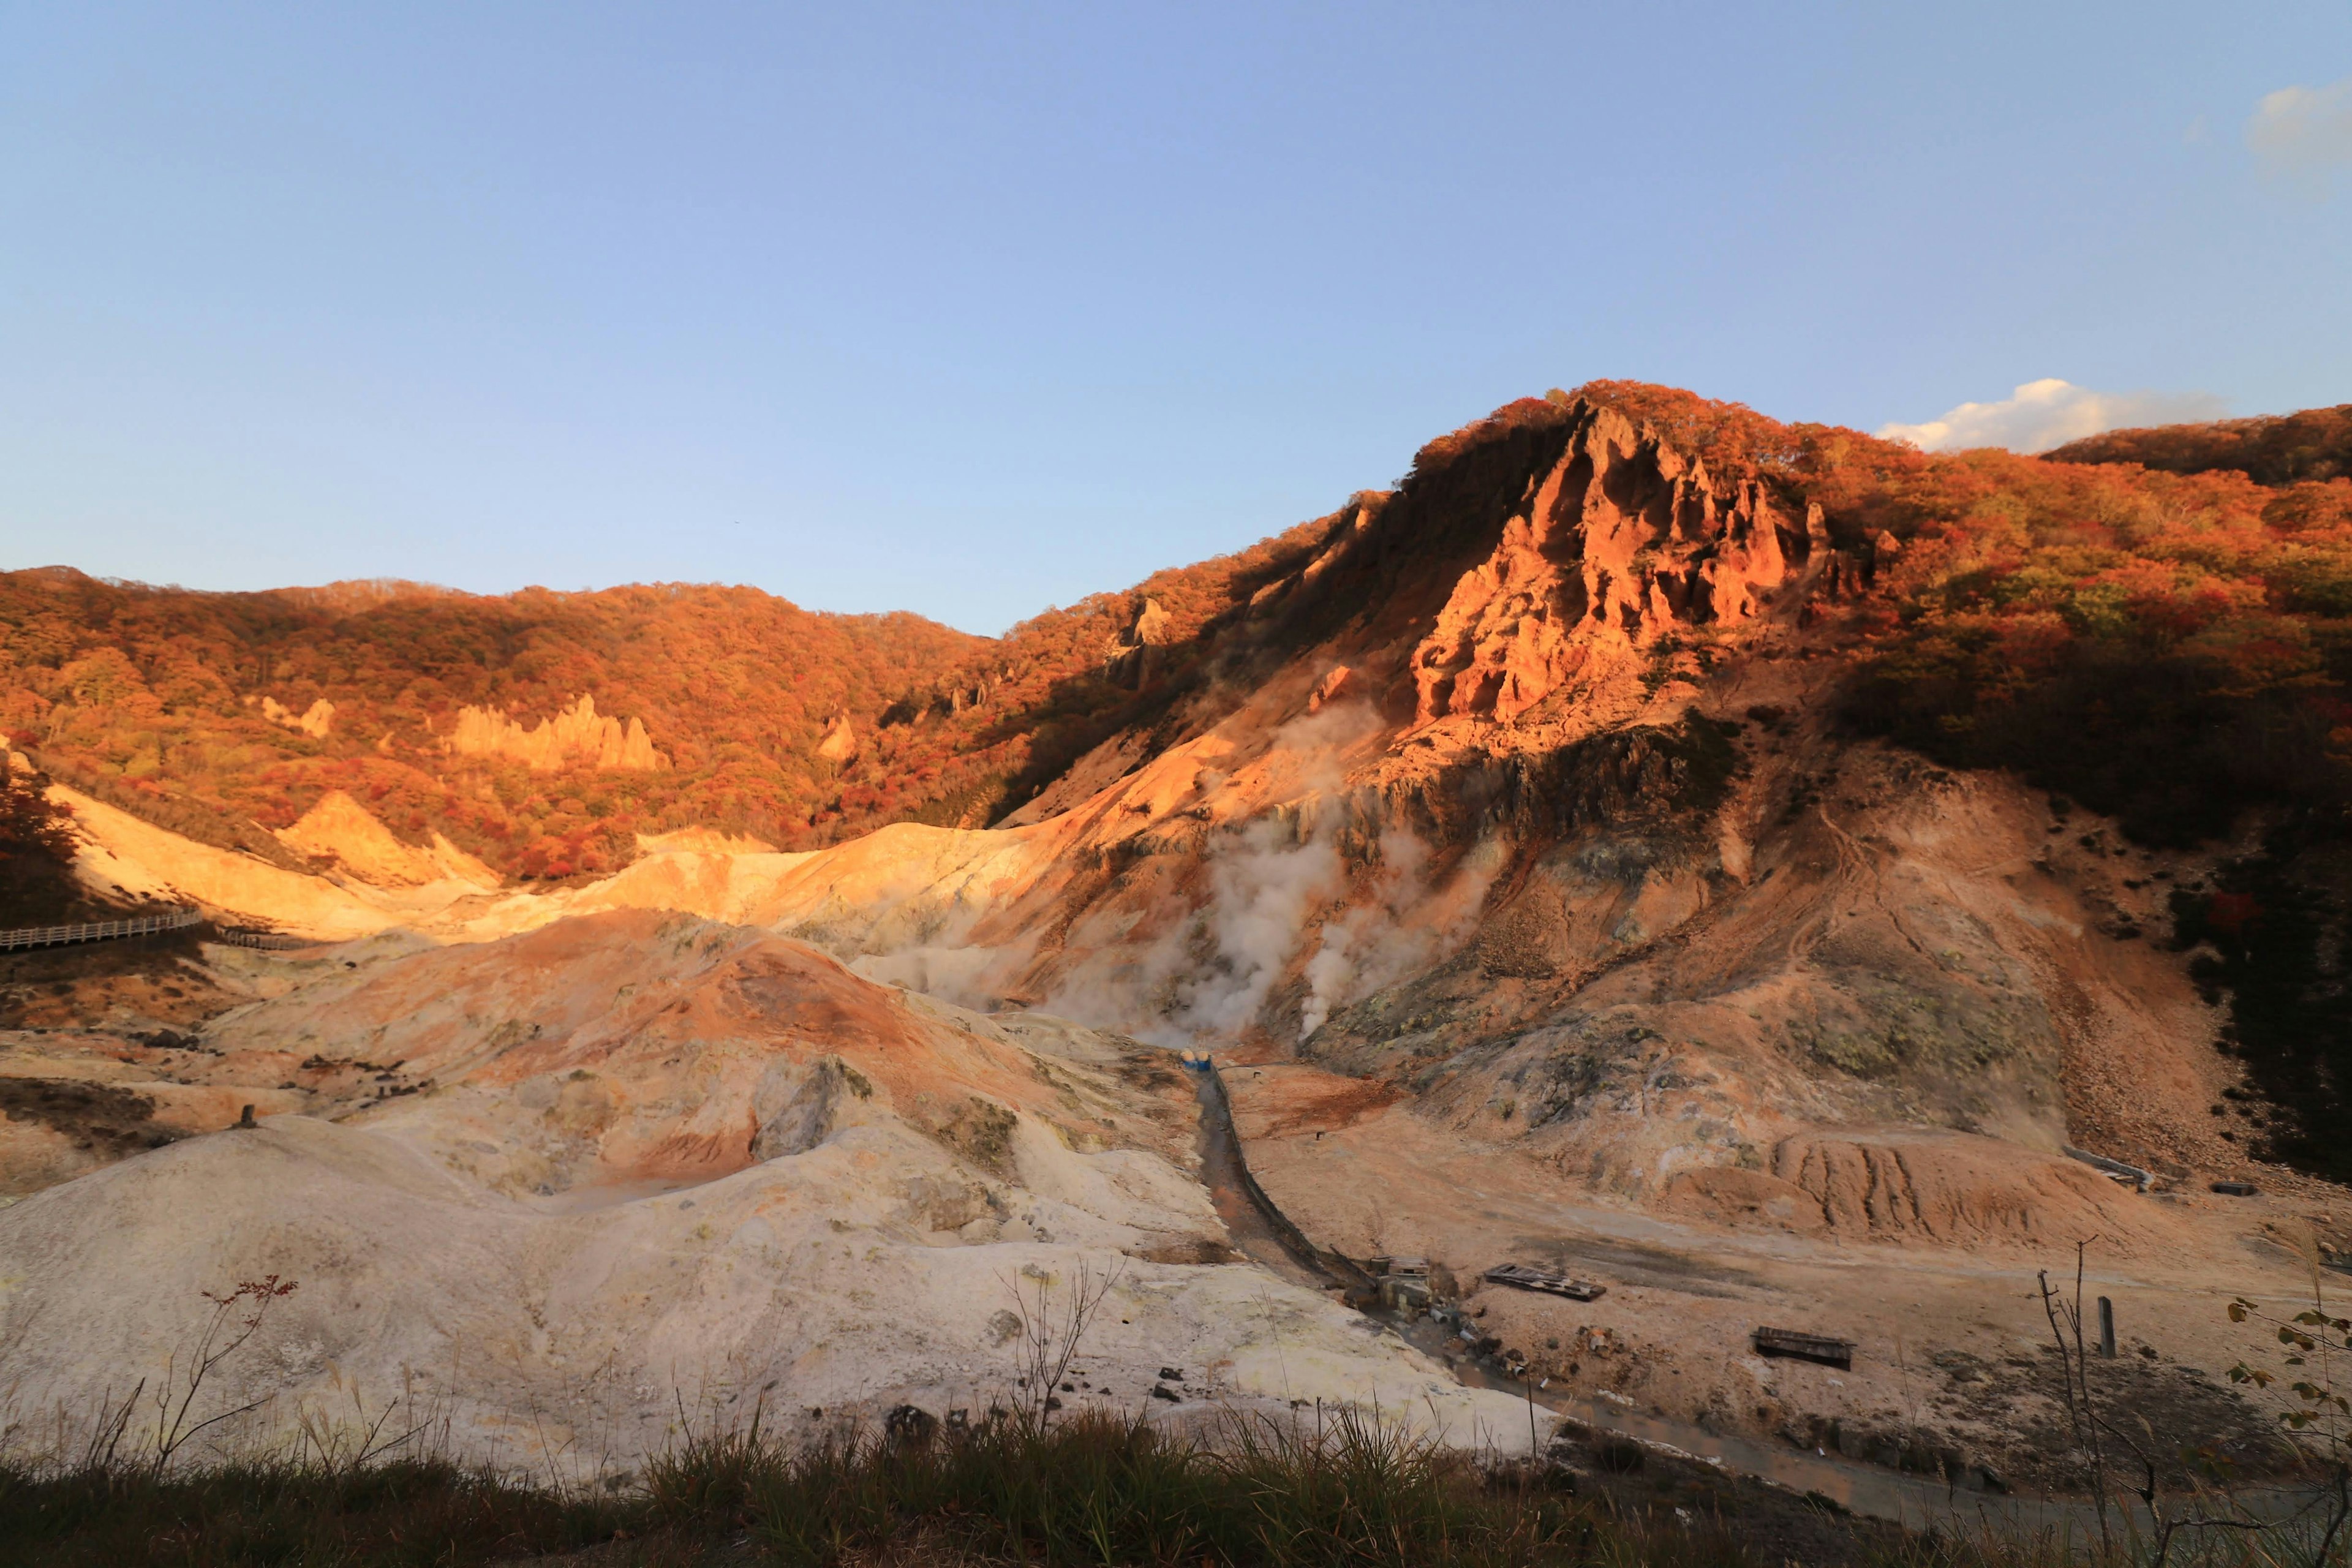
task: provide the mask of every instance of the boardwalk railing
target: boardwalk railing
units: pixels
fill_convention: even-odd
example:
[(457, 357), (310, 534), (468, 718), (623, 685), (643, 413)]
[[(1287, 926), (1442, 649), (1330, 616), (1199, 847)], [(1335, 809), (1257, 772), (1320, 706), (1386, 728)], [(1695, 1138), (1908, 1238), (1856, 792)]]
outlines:
[(129, 937), (184, 929), (202, 922), (205, 915), (194, 908), (184, 907), (156, 914), (111, 921), (0, 931), (0, 951), (51, 946)]

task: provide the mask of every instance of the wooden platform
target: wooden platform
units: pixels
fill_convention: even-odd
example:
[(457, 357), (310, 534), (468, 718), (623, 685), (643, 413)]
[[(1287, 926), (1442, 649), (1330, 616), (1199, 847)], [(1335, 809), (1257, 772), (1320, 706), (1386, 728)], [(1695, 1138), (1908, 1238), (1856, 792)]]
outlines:
[(1483, 1277), (1488, 1281), (1518, 1289), (1555, 1295), (1580, 1301), (1593, 1300), (1606, 1293), (1604, 1286), (1572, 1279), (1559, 1273), (1517, 1264), (1504, 1264), (1489, 1268)]
[(1759, 1327), (1753, 1331), (1753, 1345), (1759, 1355), (1800, 1359), (1843, 1369), (1851, 1369), (1854, 1343), (1850, 1341), (1796, 1331)]

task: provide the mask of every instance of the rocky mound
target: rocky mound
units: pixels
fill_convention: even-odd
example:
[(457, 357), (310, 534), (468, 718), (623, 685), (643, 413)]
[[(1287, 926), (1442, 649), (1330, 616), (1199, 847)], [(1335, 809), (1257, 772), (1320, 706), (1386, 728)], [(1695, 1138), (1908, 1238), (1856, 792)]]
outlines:
[(331, 790), (289, 827), (277, 835), (288, 847), (315, 861), (325, 861), (353, 880), (377, 888), (418, 887), (446, 880), (461, 881), (478, 889), (495, 889), (500, 880), (493, 870), (436, 833), (425, 847), (405, 845), (346, 792)]

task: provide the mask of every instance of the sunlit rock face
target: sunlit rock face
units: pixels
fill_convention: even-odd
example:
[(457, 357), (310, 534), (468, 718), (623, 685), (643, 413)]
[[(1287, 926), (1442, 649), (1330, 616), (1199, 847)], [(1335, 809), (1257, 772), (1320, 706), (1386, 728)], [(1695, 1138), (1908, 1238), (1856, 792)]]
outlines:
[(1420, 724), (1444, 717), (1487, 717), (1508, 723), (1582, 678), (1591, 679), (1683, 627), (1737, 628), (1760, 615), (1766, 603), (1825, 541), (1818, 524), (1786, 512), (1758, 479), (1721, 487), (1671, 448), (1647, 442), (1621, 414), (1601, 409), (1574, 426), (1564, 452), (1539, 479), (1524, 511), (1510, 516), (1491, 555), (1461, 575), (1432, 629), (1410, 655)]
[(633, 717), (625, 724), (617, 718), (597, 714), (593, 695), (583, 695), (554, 715), (528, 726), (502, 712), (471, 706), (460, 709), (447, 743), (452, 752), (461, 755), (502, 757), (519, 762), (536, 772), (556, 772), (567, 766), (583, 765), (602, 770), (656, 770), (668, 767), (668, 759), (656, 750), (641, 719)]
[(403, 842), (345, 791), (330, 791), (289, 827), (278, 832), (278, 839), (298, 853), (326, 863), (357, 881), (383, 888), (418, 887), (446, 880), (461, 881), (481, 889), (495, 889), (501, 881), (496, 872), (436, 833), (422, 847)]

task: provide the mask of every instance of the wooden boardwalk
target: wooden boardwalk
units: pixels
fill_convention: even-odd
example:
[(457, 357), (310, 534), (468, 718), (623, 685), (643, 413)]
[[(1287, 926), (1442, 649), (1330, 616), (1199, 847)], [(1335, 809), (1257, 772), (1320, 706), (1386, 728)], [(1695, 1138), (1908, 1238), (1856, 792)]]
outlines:
[(0, 931), (0, 952), (89, 942), (181, 930), (201, 923), (205, 918), (200, 910), (191, 907), (181, 907), (155, 914), (109, 921)]

